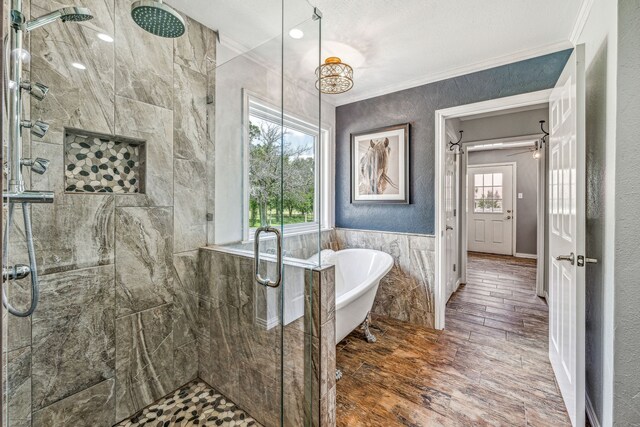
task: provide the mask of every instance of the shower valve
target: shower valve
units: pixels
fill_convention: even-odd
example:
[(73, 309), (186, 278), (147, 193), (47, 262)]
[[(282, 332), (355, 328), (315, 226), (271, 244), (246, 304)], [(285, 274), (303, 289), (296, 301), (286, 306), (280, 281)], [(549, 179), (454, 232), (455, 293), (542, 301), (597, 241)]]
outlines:
[(49, 90), (49, 87), (43, 84), (37, 82), (33, 83), (29, 82), (24, 82), (21, 84), (21, 88), (29, 92), (31, 96), (40, 101), (42, 101), (46, 96)]
[(46, 134), (49, 128), (49, 124), (43, 121), (38, 120), (34, 121), (24, 120), (21, 122), (21, 126), (27, 128), (31, 129), (31, 134), (39, 138), (43, 138)]
[(22, 279), (26, 277), (31, 273), (31, 268), (27, 265), (21, 264), (17, 264), (14, 266), (2, 267), (2, 277), (3, 281), (12, 280), (18, 280)]

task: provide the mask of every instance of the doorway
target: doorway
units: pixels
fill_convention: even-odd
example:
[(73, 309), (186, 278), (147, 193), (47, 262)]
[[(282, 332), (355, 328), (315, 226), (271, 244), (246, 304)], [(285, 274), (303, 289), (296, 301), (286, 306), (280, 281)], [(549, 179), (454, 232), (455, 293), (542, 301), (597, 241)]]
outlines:
[[(584, 45), (575, 48), (553, 89), (493, 100), (436, 111), (435, 141), (436, 161), (436, 244), (435, 329), (444, 329), (448, 298), (444, 279), (446, 271), (455, 260), (447, 258), (445, 232), (449, 227), (444, 207), (446, 190), (442, 182), (447, 148), (460, 154), (465, 150), (460, 138), (456, 143), (446, 141), (448, 124), (474, 114), (500, 114), (510, 109), (529, 109), (534, 105), (546, 104), (548, 109), (548, 131), (543, 129), (536, 150), (542, 148), (538, 182), (548, 176), (548, 190), (541, 199), (545, 202), (538, 206), (538, 215), (544, 217), (544, 232), (537, 232), (537, 272), (544, 266), (543, 276), (537, 273), (537, 284), (545, 277), (550, 290), (544, 295), (549, 304), (542, 303), (546, 310), (548, 322), (543, 328), (547, 334), (548, 361), (573, 426), (584, 425), (585, 393), (585, 266), (590, 262), (598, 262), (585, 256), (585, 94)], [(532, 297), (521, 295), (515, 298), (514, 289), (497, 290), (479, 289), (479, 300), (503, 299), (502, 304), (523, 299), (525, 303), (531, 303), (527, 298), (543, 301), (537, 294)], [(493, 279), (481, 273), (476, 279), (476, 284), (499, 285), (510, 279), (509, 275), (499, 273)], [(513, 303), (499, 309), (522, 313)], [(487, 326), (487, 316), (478, 320), (483, 330)], [(466, 282), (464, 262), (461, 269), (461, 283)], [(466, 241), (462, 240), (461, 253), (466, 254)], [(527, 329), (527, 322), (521, 318), (523, 324), (515, 327)], [(506, 340), (513, 331), (503, 329)], [(479, 327), (468, 326), (470, 334)]]
[(516, 188), (516, 163), (497, 163), (489, 164), (468, 165), (467, 170), (467, 211), (467, 251), (489, 254), (515, 255), (516, 229), (514, 200)]

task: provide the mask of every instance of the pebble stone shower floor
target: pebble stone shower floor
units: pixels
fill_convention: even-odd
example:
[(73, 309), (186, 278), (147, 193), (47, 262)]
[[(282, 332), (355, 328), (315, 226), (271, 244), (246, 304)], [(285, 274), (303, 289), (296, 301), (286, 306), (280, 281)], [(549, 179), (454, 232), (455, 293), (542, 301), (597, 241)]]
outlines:
[(138, 412), (129, 418), (119, 423), (114, 427), (136, 427), (140, 426), (153, 427), (182, 427), (201, 426), (248, 427), (252, 426), (261, 427), (255, 420), (229, 400), (202, 381), (195, 380), (182, 387)]

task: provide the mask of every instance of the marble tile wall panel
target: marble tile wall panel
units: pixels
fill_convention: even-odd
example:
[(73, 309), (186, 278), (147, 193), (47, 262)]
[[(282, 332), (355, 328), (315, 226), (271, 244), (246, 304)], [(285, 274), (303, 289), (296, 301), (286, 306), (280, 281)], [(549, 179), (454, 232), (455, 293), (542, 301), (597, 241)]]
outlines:
[(90, 199), (73, 199), (71, 204), (32, 204), (32, 217), (34, 242), (39, 271), (41, 275), (102, 265), (112, 264), (114, 260), (114, 196), (98, 196)]
[[(112, 0), (86, 0), (82, 5), (90, 8), (95, 16), (93, 20), (84, 23), (64, 24), (57, 22), (40, 28), (31, 34), (32, 71), (31, 80), (44, 83), (51, 88), (47, 96), (43, 101), (36, 101), (32, 103), (31, 117), (39, 118), (50, 123), (50, 128), (43, 141), (59, 144), (63, 143), (63, 127), (79, 128), (109, 134), (114, 132), (114, 44), (105, 42), (97, 38), (98, 33), (114, 34), (114, 12)], [(33, 0), (32, 5), (32, 15), (39, 16), (69, 4), (63, 2), (43, 0)], [(75, 62), (85, 65), (86, 69), (80, 70), (71, 66)]]
[(122, 195), (117, 198), (117, 206), (173, 206), (173, 146), (172, 111), (142, 102), (118, 96), (116, 96), (116, 103), (115, 134), (145, 140), (146, 157), (145, 180), (145, 194), (133, 195)]
[(116, 316), (120, 317), (172, 302), (173, 273), (172, 240), (172, 208), (116, 208)]
[(170, 303), (116, 319), (116, 421), (126, 418), (138, 410), (153, 402), (176, 388), (174, 370), (174, 359), (172, 325), (172, 308)]
[(207, 195), (206, 180), (205, 161), (197, 160), (186, 160), (174, 159), (174, 166), (174, 249), (175, 253), (193, 250), (206, 245), (207, 241), (206, 199)]
[(33, 316), (32, 370), (33, 384), (33, 407), (37, 410), (114, 376), (115, 362), (115, 340), (114, 319), (115, 297), (113, 265), (110, 265), (41, 276), (40, 280), (41, 296), (39, 305)]
[(215, 61), (216, 36), (215, 31), (211, 30), (190, 17), (186, 16), (186, 32), (184, 36), (174, 40), (174, 62), (182, 66), (187, 67), (203, 75), (207, 74), (212, 68), (209, 63)]
[(394, 265), (391, 271), (381, 280), (377, 295), (374, 303), (373, 312), (393, 318), (418, 324), (433, 327), (434, 323), (434, 283), (435, 253), (433, 236), (346, 229), (336, 229), (328, 242), (324, 242), (322, 246), (341, 249), (352, 248), (364, 248), (380, 250), (390, 254), (394, 259)]
[(9, 410), (5, 413), (8, 427), (31, 427), (31, 395), (32, 391), (31, 370), (31, 349), (29, 345), (16, 350), (9, 351), (3, 359), (3, 363), (6, 363), (3, 368), (3, 403), (8, 406)]
[(115, 0), (115, 48), (116, 52), (115, 67), (116, 95), (125, 97), (171, 110), (173, 105), (172, 91), (173, 83), (173, 40), (152, 35), (139, 27), (132, 22), (130, 12), (133, 0)]
[(305, 345), (308, 350), (305, 354), (305, 402), (304, 407), (306, 424), (316, 426), (323, 426), (332, 424), (321, 424), (322, 420), (335, 418), (335, 381), (336, 362), (335, 329), (335, 268), (332, 264), (327, 266), (315, 268), (307, 277), (307, 281), (313, 281), (305, 286), (306, 309), (304, 313), (309, 313), (311, 317), (310, 321), (305, 322)]
[(174, 85), (173, 89), (174, 107), (174, 156), (179, 159), (206, 161), (207, 137), (207, 76), (190, 68), (174, 63)]
[(115, 379), (109, 379), (35, 412), (33, 416), (33, 427), (81, 427), (112, 426), (115, 422)]
[(198, 259), (199, 253), (197, 250), (173, 255), (173, 272), (174, 276), (172, 289), (174, 305), (173, 325), (174, 345), (177, 348), (189, 343), (195, 344), (199, 332), (200, 322), (198, 310), (200, 297), (198, 293), (198, 283), (200, 280), (200, 272), (198, 268)]

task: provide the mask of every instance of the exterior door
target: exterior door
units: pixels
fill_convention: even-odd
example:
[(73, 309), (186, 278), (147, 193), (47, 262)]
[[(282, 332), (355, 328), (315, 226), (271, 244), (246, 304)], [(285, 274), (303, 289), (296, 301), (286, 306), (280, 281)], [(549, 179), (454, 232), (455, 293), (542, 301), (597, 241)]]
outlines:
[(514, 184), (513, 186), (514, 165), (508, 164), (494, 165), (476, 165), (468, 167), (468, 251), (507, 255), (513, 255), (513, 225), (514, 221), (513, 198)]
[(458, 197), (457, 192), (457, 173), (458, 165), (457, 156), (452, 152), (448, 152), (446, 156), (445, 173), (445, 215), (446, 227), (445, 232), (446, 264), (447, 268), (445, 276), (446, 284), (446, 301), (456, 289), (457, 279), (459, 276), (459, 269), (457, 265), (458, 253), (458, 236), (456, 212), (457, 201)]
[(550, 97), (549, 180), (549, 260), (549, 356), (573, 426), (583, 426), (585, 422), (585, 277), (584, 268), (585, 229), (585, 143), (584, 138), (585, 110), (584, 61), (583, 46), (579, 46), (572, 53)]

